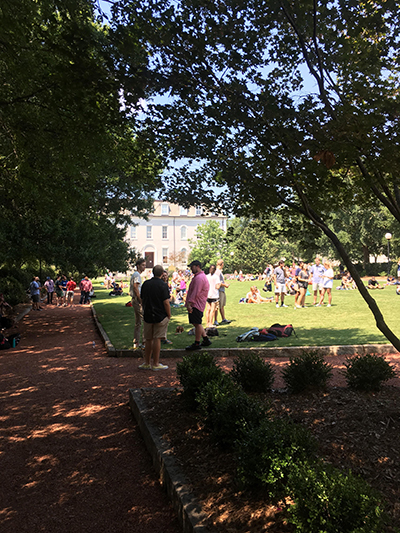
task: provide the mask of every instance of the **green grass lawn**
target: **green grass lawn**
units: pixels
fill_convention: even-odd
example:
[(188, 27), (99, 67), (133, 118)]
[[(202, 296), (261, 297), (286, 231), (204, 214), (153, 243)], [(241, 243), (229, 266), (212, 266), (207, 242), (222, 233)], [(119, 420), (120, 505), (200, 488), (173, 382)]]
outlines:
[[(302, 309), (294, 309), (294, 296), (287, 296), (285, 302), (289, 308), (276, 308), (274, 304), (239, 304), (239, 300), (247, 294), (251, 285), (256, 284), (264, 297), (272, 294), (261, 291), (264, 282), (241, 282), (233, 281), (227, 291), (226, 317), (233, 322), (226, 326), (219, 326), (219, 336), (212, 339), (213, 347), (229, 348), (243, 346), (278, 346), (335, 345), (387, 343), (386, 339), (376, 327), (372, 313), (357, 291), (339, 291), (335, 289), (339, 282), (335, 282), (333, 291), (332, 307), (312, 308), (312, 296), (306, 296), (306, 303), (309, 307)], [(129, 295), (118, 297), (110, 297), (107, 289), (95, 281), (94, 285), (96, 297), (93, 301), (98, 318), (116, 349), (130, 349), (132, 345), (134, 322), (134, 312), (132, 308), (124, 306), (130, 299)], [(275, 342), (238, 344), (236, 340), (237, 336), (255, 326), (261, 328), (270, 326), (275, 323), (292, 324), (297, 335), (286, 339), (281, 338)], [(396, 286), (390, 286), (373, 292), (373, 296), (376, 300), (388, 325), (396, 335), (400, 336), (400, 323), (398, 319), (396, 309), (400, 302), (400, 297), (395, 294)], [(182, 348), (193, 342), (193, 336), (186, 335), (190, 328), (186, 308), (173, 308), (167, 337), (173, 342), (170, 348)], [(179, 335), (175, 334), (177, 324), (184, 326), (185, 332)]]

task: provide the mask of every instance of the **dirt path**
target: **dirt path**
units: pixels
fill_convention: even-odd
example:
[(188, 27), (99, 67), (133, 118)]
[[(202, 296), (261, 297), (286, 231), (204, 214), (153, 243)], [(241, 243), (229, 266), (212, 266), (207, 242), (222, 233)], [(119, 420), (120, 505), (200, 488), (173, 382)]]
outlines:
[(128, 389), (143, 386), (165, 386), (175, 382), (172, 371), (167, 374), (146, 373), (137, 369), (138, 363), (136, 359), (115, 359), (107, 357), (93, 323), (90, 307), (80, 306), (70, 309), (48, 307), (40, 312), (30, 312), (20, 323), (21, 341), (17, 348), (0, 352), (0, 470), (1, 474), (0, 505), (0, 532), (5, 533), (25, 532), (68, 533), (98, 532), (175, 533), (181, 531), (167, 498), (159, 484), (139, 432), (128, 408)]
[[(1, 478), (0, 501), (0, 532), (5, 533), (25, 532), (66, 533), (104, 532), (111, 533), (177, 533), (181, 530), (165, 494), (159, 484), (136, 424), (127, 406), (129, 388), (176, 386), (176, 359), (168, 359), (169, 370), (158, 373), (138, 370), (138, 359), (114, 359), (107, 356), (95, 327), (89, 307), (77, 306), (72, 309), (48, 307), (39, 312), (31, 311), (18, 325), (23, 338), (17, 348), (0, 352), (0, 466)], [(338, 371), (344, 358), (327, 358), (335, 367), (334, 384), (344, 384)], [(232, 365), (232, 360), (220, 359), (219, 364), (228, 370)], [(398, 355), (388, 358), (400, 368)], [(288, 359), (273, 360), (279, 368)], [(274, 387), (283, 386), (279, 378)]]

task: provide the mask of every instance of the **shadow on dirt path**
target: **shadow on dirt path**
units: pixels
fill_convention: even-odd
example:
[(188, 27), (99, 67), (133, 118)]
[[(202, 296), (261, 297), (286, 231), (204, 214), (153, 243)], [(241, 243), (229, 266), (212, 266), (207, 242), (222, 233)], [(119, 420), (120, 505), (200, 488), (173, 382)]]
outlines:
[(181, 530), (166, 495), (160, 486), (140, 434), (128, 408), (128, 389), (132, 387), (175, 385), (174, 372), (159, 374), (139, 371), (137, 359), (112, 359), (107, 356), (94, 325), (89, 307), (57, 308), (48, 306), (39, 312), (31, 311), (18, 325), (23, 338), (17, 348), (0, 352), (0, 470), (1, 474), (0, 529), (3, 533), (25, 532), (68, 533), (98, 532), (175, 533)]

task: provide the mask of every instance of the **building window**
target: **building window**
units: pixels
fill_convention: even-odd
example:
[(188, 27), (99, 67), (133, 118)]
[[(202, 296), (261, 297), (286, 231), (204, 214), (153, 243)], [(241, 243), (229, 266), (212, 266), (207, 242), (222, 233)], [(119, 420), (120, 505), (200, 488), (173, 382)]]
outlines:
[(200, 206), (196, 206), (195, 211), (196, 216), (201, 216), (202, 214), (202, 207)]
[(186, 264), (187, 262), (187, 251), (184, 247), (181, 251), (181, 259), (183, 264)]
[(161, 203), (161, 215), (166, 216), (164, 215), (169, 215), (169, 205), (167, 203), (163, 203), (162, 205)]
[(168, 262), (168, 248), (162, 248), (162, 258), (163, 264), (167, 264)]
[(130, 229), (130, 238), (133, 239), (137, 239), (137, 226), (131, 226)]
[(187, 227), (185, 226), (181, 226), (181, 240), (187, 240)]
[(188, 209), (181, 206), (180, 209), (180, 215), (182, 216), (186, 216), (188, 213)]
[(168, 239), (168, 226), (162, 226), (162, 239)]
[(152, 239), (152, 226), (146, 226), (146, 238), (148, 239)]
[(222, 219), (220, 225), (221, 223), (221, 227), (224, 231), (225, 229), (225, 219)]

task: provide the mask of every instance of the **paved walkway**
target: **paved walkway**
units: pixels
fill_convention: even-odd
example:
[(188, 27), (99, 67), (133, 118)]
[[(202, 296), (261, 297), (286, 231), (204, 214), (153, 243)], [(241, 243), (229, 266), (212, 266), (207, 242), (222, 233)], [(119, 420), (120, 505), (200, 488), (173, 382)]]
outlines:
[(98, 532), (173, 533), (180, 532), (179, 524), (157, 479), (137, 426), (128, 407), (128, 389), (144, 386), (172, 386), (176, 384), (175, 370), (160, 373), (139, 371), (138, 360), (109, 358), (96, 331), (89, 306), (77, 306), (72, 309), (48, 307), (39, 312), (31, 311), (18, 325), (23, 338), (17, 348), (0, 352), (0, 467), (1, 477), (0, 500), (0, 532), (5, 533), (25, 532), (68, 533)]

